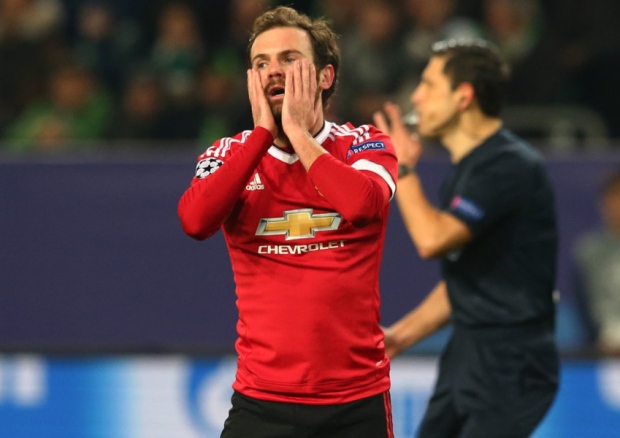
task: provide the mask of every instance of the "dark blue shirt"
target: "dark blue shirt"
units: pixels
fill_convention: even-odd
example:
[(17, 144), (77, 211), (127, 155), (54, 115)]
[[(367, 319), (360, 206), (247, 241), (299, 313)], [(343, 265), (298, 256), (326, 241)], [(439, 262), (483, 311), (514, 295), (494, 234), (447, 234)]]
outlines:
[(501, 129), (478, 146), (451, 169), (441, 188), (441, 208), (466, 223), (475, 237), (463, 247), (448, 254), (442, 261), (442, 273), (447, 285), (455, 322), (469, 326), (519, 324), (536, 320), (553, 319), (555, 311), (553, 296), (556, 268), (558, 240), (553, 192), (541, 154), (531, 146), (507, 130)]

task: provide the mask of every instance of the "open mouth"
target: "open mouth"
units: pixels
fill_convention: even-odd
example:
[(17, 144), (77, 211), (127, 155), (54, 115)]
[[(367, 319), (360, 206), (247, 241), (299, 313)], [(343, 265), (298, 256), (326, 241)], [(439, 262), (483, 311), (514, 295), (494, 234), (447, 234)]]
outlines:
[(274, 97), (282, 95), (284, 95), (285, 91), (284, 87), (280, 86), (274, 86), (269, 90), (268, 94), (270, 97)]

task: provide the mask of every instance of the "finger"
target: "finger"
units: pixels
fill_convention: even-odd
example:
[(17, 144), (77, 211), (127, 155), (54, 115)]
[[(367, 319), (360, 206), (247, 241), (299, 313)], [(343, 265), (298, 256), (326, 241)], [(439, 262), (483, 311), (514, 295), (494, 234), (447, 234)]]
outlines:
[(251, 69), (247, 69), (247, 86), (250, 102), (253, 102), (254, 98), (254, 90), (252, 78), (252, 73)]
[(264, 107), (268, 105), (267, 97), (266, 97), (264, 88), (263, 88), (259, 71), (254, 69), (253, 74), (254, 88), (256, 96), (258, 103)]
[(257, 79), (256, 77), (257, 73), (253, 68), (248, 71), (248, 88), (250, 100), (251, 105), (253, 114), (257, 117), (260, 113), (260, 108), (261, 104), (260, 95), (260, 86), (257, 85)]
[(307, 98), (310, 94), (311, 89), (310, 70), (310, 64), (307, 59), (303, 59), (300, 65), (300, 73), (301, 77), (302, 91), (304, 98)]
[(373, 119), (375, 124), (379, 130), (389, 135), (389, 129), (387, 121), (385, 117), (381, 112), (378, 111), (373, 114)]
[(260, 74), (258, 70), (254, 70), (253, 75), (254, 77), (255, 89), (258, 95), (258, 97), (262, 97), (266, 99), (265, 93), (261, 82)]
[(396, 119), (400, 120), (401, 116), (400, 115), (400, 110), (399, 106), (391, 102), (386, 102), (384, 106), (385, 111), (392, 122)]
[(310, 67), (309, 75), (310, 89), (310, 98), (313, 103), (314, 108), (316, 112), (322, 109), (322, 100), (321, 93), (318, 92), (319, 86), (318, 82), (319, 80), (317, 73), (316, 66), (311, 62)]
[(285, 76), (285, 101), (288, 95), (289, 99), (294, 97), (295, 91), (295, 87), (294, 74), (295, 66), (293, 66), (293, 68), (286, 71)]
[(301, 61), (295, 61), (293, 69), (293, 80), (295, 88), (295, 96), (299, 98), (303, 95), (303, 87), (304, 85), (302, 81), (302, 76), (301, 72), (302, 68)]
[(399, 106), (388, 101), (385, 105), (385, 111), (390, 121), (393, 130), (405, 130), (407, 129), (403, 120), (402, 121), (402, 116), (401, 111)]
[(259, 101), (260, 93), (259, 95), (260, 81), (256, 79), (258, 74), (256, 70), (252, 69), (251, 68), (248, 72), (248, 79), (249, 87), (251, 90), (253, 101), (256, 103), (260, 102)]

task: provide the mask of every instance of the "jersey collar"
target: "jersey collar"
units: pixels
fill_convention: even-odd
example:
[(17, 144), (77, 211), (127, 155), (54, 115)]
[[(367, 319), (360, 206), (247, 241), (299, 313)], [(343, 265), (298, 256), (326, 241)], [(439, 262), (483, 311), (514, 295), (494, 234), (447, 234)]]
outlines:
[[(288, 164), (292, 164), (299, 160), (299, 158), (296, 153), (289, 153), (281, 149), (274, 145), (269, 148), (268, 152), (271, 156), (283, 162)], [(332, 127), (333, 123), (326, 120), (322, 128), (314, 137), (317, 142), (322, 145), (328, 137)]]

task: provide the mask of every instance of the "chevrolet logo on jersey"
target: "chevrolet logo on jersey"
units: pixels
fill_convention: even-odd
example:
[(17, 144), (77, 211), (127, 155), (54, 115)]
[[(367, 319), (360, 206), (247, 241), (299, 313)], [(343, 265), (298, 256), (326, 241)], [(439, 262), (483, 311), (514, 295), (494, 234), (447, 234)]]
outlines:
[(285, 235), (286, 240), (309, 238), (315, 237), (315, 232), (322, 231), (337, 230), (341, 221), (341, 216), (337, 213), (333, 213), (313, 214), (313, 209), (300, 209), (298, 210), (289, 210), (284, 212), (284, 217), (278, 218), (269, 218), (260, 220), (256, 235)]

